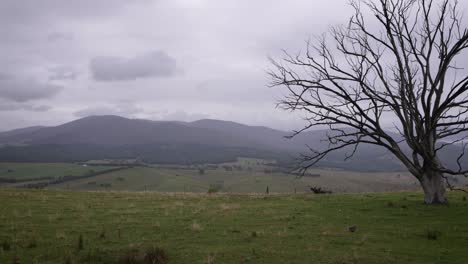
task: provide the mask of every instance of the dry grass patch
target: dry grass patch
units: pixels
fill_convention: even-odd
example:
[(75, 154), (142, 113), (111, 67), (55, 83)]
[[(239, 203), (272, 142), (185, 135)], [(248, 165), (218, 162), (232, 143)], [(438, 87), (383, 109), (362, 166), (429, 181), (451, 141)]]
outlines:
[(221, 203), (220, 206), (221, 209), (225, 211), (235, 210), (240, 208), (241, 207), (240, 204), (236, 203)]
[(207, 264), (214, 264), (215, 262), (216, 257), (215, 254), (210, 254), (205, 258), (204, 263)]
[(203, 230), (202, 226), (198, 223), (194, 221), (191, 225), (190, 228), (191, 230), (195, 232), (199, 232)]

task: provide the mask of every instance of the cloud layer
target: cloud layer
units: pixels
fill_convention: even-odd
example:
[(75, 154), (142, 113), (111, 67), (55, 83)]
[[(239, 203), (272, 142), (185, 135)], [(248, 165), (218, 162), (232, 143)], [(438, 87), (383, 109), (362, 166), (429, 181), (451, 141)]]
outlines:
[(0, 76), (0, 98), (1, 98), (17, 102), (24, 102), (38, 99), (42, 99), (49, 98), (57, 94), (63, 87), (53, 84), (40, 82), (32, 78), (18, 78), (4, 74)]
[[(192, 120), (198, 118), (224, 119), (255, 125), (264, 125), (287, 130), (298, 128), (302, 125), (297, 116), (276, 109), (276, 103), (283, 95), (283, 91), (266, 87), (269, 81), (266, 72), (270, 66), (267, 56), (280, 57), (283, 49), (293, 52), (303, 50), (306, 40), (322, 34), (335, 24), (345, 24), (352, 11), (347, 4), (349, 0), (292, 0), (288, 1), (274, 0), (91, 0), (70, 1), (54, 0), (29, 1), (24, 0), (0, 0), (0, 60), (4, 66), (0, 73), (0, 130), (4, 130), (33, 125), (55, 125), (88, 115), (99, 114), (115, 114), (138, 118)], [(468, 1), (460, 1), (460, 8), (466, 10)]]
[(90, 68), (94, 80), (99, 81), (129, 81), (141, 78), (160, 77), (167, 77), (175, 75), (177, 70), (176, 65), (176, 60), (164, 52), (162, 51), (155, 51), (149, 53), (131, 58), (106, 56), (102, 56), (94, 58), (90, 61)]

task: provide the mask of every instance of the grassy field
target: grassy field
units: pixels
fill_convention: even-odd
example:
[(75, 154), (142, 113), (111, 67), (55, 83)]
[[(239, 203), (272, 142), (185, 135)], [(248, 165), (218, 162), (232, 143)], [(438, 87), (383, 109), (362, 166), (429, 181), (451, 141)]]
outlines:
[[(113, 165), (100, 165), (86, 166), (70, 163), (0, 163), (0, 188), (26, 188), (64, 189), (94, 191), (145, 191), (172, 192), (189, 192), (206, 193), (210, 188), (214, 188), (218, 191), (229, 193), (265, 193), (267, 188), (274, 193), (293, 193), (308, 192), (310, 186), (318, 186), (334, 192), (359, 192), (413, 190), (419, 187), (415, 180), (408, 173), (400, 172), (355, 172), (332, 169), (313, 169), (309, 171), (309, 176), (301, 177), (283, 172), (274, 165), (276, 161), (240, 158), (235, 162), (219, 164), (183, 165), (155, 165), (149, 164), (142, 166), (127, 167), (123, 165), (122, 170), (105, 172), (117, 167)], [(56, 180), (64, 176), (69, 177), (65, 180)]]
[[(85, 178), (47, 186), (46, 188), (52, 189), (92, 190), (99, 191), (106, 190), (147, 191), (170, 192), (191, 192), (206, 193), (212, 186), (221, 192), (234, 193), (264, 193), (268, 187), (270, 192), (281, 193), (309, 192), (309, 186), (318, 186), (336, 192), (358, 192), (412, 190), (419, 188), (414, 178), (405, 172), (355, 172), (332, 169), (313, 169), (309, 171), (309, 176), (299, 177), (283, 172), (274, 166), (274, 161), (241, 158), (236, 162), (217, 164), (209, 164), (188, 166), (180, 165), (157, 165), (139, 166), (123, 170), (100, 174), (95, 177)], [(15, 187), (7, 185), (3, 187)]]
[[(5, 190), (0, 190), (0, 263), (12, 263), (16, 255), (18, 263), (115, 263), (131, 249), (143, 249), (153, 246), (161, 247), (168, 255), (170, 263), (423, 263), (468, 263), (468, 203), (463, 193), (449, 193), (450, 204), (446, 206), (423, 206), (421, 193), (386, 193), (315, 195), (310, 194), (280, 195), (175, 194), (131, 192), (89, 192), (38, 190)], [(349, 232), (349, 226), (356, 226), (356, 232)]]
[(149, 190), (163, 192), (202, 192), (206, 193), (210, 186), (216, 186), (221, 192), (238, 193), (264, 193), (268, 185), (269, 192), (290, 193), (307, 191), (309, 186), (319, 186), (337, 192), (359, 192), (404, 190), (418, 188), (411, 176), (400, 173), (367, 173), (320, 169), (312, 170), (316, 177), (299, 177), (279, 172), (265, 173), (263, 169), (254, 171), (241, 170), (226, 171), (222, 169), (206, 169), (202, 175), (197, 169), (170, 169), (162, 167), (137, 167), (129, 169), (99, 175), (95, 177), (82, 179), (61, 184), (52, 185), (47, 188), (56, 189), (89, 190), (117, 190), (140, 191)]
[(81, 176), (92, 171), (98, 172), (112, 168), (108, 166), (89, 166), (87, 167), (76, 164), (70, 163), (23, 163), (1, 162), (0, 165), (0, 179), (34, 180), (44, 178), (49, 178), (53, 179), (58, 177), (69, 176)]

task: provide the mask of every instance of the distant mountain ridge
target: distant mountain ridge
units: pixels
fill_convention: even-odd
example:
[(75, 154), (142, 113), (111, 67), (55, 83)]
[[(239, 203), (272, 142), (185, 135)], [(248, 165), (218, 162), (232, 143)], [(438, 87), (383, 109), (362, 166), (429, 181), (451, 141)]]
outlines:
[[(323, 140), (327, 132), (326, 130), (307, 131), (291, 139), (285, 138), (292, 133), (261, 126), (250, 126), (228, 121), (205, 119), (192, 122), (168, 121), (155, 121), (139, 119), (130, 119), (118, 116), (90, 116), (52, 127), (36, 126), (4, 132), (0, 132), (0, 161), (82, 161), (107, 158), (132, 159), (136, 158), (146, 162), (155, 163), (211, 163), (231, 161), (239, 157), (268, 158), (278, 160), (282, 162), (289, 162), (300, 153), (307, 152), (307, 145), (313, 148), (323, 148), (328, 147)], [(357, 170), (400, 170), (404, 167), (384, 149), (377, 146), (363, 145), (352, 160), (344, 161), (346, 150), (331, 154), (320, 163), (321, 166), (334, 167)]]
[[(245, 147), (255, 146), (269, 149), (271, 143), (261, 139), (262, 136), (273, 137), (283, 142), (283, 137), (287, 133), (263, 127), (254, 127), (228, 121), (212, 120), (201, 120), (193, 122), (165, 121), (155, 121), (139, 119), (130, 119), (118, 116), (91, 116), (53, 127), (33, 127), (14, 130), (0, 133), (0, 144), (16, 144), (33, 145), (56, 144), (60, 145), (77, 144), (92, 144), (113, 146), (122, 145), (165, 143), (177, 143)], [(288, 144), (283, 144), (283, 148), (289, 149)], [(265, 136), (265, 132), (271, 133)]]

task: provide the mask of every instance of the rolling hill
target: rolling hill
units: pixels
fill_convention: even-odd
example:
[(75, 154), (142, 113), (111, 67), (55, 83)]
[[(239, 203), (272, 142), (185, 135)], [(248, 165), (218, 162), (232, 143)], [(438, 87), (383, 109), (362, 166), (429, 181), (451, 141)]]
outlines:
[[(305, 132), (291, 139), (285, 137), (291, 133), (260, 126), (250, 126), (228, 121), (206, 119), (193, 122), (165, 121), (156, 121), (126, 118), (117, 116), (91, 116), (53, 127), (44, 127), (38, 126), (14, 130), (0, 133), (0, 161), (70, 162), (98, 159), (137, 159), (150, 163), (174, 163), (181, 164), (204, 163), (220, 163), (234, 160), (239, 157), (275, 159), (283, 163), (289, 163), (299, 154), (307, 151), (306, 145), (318, 149), (325, 148), (326, 144), (322, 141), (327, 131), (319, 130)], [(404, 169), (384, 148), (364, 144), (352, 159), (344, 161), (345, 154), (352, 150), (344, 150), (329, 156), (321, 162), (320, 166), (372, 171), (377, 170), (391, 171)], [(446, 160), (457, 159), (448, 151)]]

